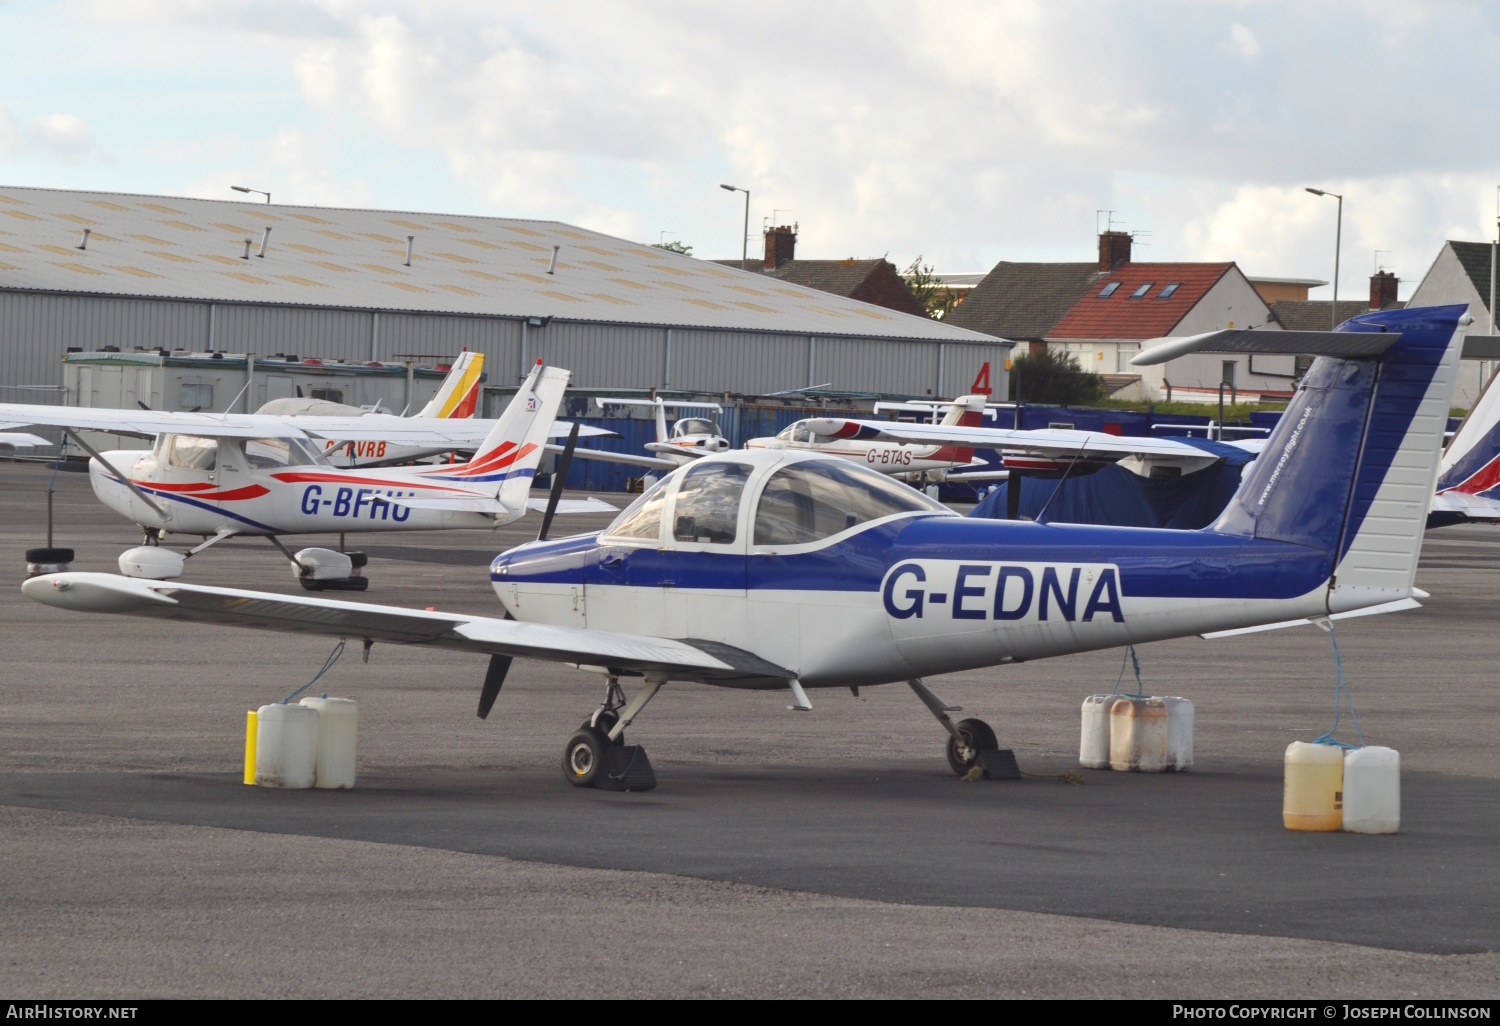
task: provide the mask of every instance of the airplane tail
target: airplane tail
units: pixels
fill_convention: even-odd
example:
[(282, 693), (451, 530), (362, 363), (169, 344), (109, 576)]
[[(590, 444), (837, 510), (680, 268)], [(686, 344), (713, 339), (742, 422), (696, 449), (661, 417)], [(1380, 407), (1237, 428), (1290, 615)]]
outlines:
[(1467, 319), (1463, 305), (1370, 312), (1345, 322), (1338, 331), (1396, 335), (1388, 346), (1369, 340), (1375, 356), (1318, 357), (1225, 511), (1208, 530), (1241, 537), (1268, 538), (1323, 550), (1330, 555), (1330, 614), (1410, 596), (1442, 452), (1442, 445)]
[(452, 365), (437, 393), (416, 415), (416, 417), (458, 419), (471, 417), (476, 411), (484, 361), (483, 353), (464, 350)]
[(526, 503), (534, 477), (571, 374), (565, 369), (543, 366), (539, 361), (525, 380), (473, 458), (466, 464), (444, 469), (442, 477), (469, 485), (496, 498), (510, 509), (520, 509)]
[(1444, 452), (1437, 485), (1439, 492), (1456, 492), (1472, 495), (1490, 493), (1500, 487), (1500, 389), (1492, 388), (1496, 379), (1492, 377), (1482, 391), (1478, 401), (1462, 422)]
[[(965, 395), (955, 399), (941, 422), (941, 426), (983, 427), (985, 406), (987, 397), (983, 395)], [(945, 447), (941, 451), (941, 456), (959, 464), (967, 464), (973, 461), (974, 451), (972, 447)]]

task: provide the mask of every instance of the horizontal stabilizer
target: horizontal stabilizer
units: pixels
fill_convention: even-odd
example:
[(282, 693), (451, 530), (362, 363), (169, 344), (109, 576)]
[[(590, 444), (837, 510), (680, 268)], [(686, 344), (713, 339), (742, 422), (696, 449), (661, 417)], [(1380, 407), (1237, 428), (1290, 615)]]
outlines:
[[(1421, 604), (1413, 597), (1330, 615), (1324, 619), (1337, 621), (1345, 619), (1421, 608)], [(1212, 640), (1312, 624), (1314, 619), (1303, 618), (1245, 628), (1207, 633), (1199, 636), (1206, 640)]]
[(1237, 353), (1330, 356), (1351, 359), (1379, 357), (1400, 338), (1400, 333), (1366, 332), (1267, 331), (1251, 329), (1232, 329), (1209, 332), (1193, 336), (1150, 339), (1142, 343), (1142, 351), (1131, 359), (1132, 366), (1157, 365), (1191, 353)]
[(0, 432), (0, 444), (20, 448), (27, 448), (41, 446), (48, 446), (52, 444), (49, 440), (37, 435), (24, 432)]
[[(618, 453), (579, 447), (574, 448), (574, 458), (632, 465), (654, 469), (673, 470), (680, 466), (678, 462), (626, 453)], [(566, 447), (549, 443), (545, 448), (548, 453), (561, 454)]]

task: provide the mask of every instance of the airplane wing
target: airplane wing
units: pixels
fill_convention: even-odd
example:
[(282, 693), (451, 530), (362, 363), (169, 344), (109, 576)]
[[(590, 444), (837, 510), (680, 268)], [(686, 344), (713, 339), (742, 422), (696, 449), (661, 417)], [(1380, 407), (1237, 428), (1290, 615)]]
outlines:
[[(678, 468), (681, 464), (673, 461), (626, 453), (618, 453), (580, 447), (574, 447), (574, 458), (620, 463), (670, 471)], [(549, 453), (560, 454), (566, 450), (564, 446), (549, 444), (545, 448)]]
[(73, 407), (42, 405), (0, 403), (0, 421), (8, 425), (46, 426), (148, 437), (172, 432), (220, 437), (306, 437), (304, 431), (287, 425), (292, 418), (253, 414), (223, 414)]
[(1117, 436), (1104, 433), (1056, 429), (1032, 430), (953, 426), (882, 421), (849, 420), (838, 418), (821, 418), (807, 421), (812, 433), (830, 440), (847, 439), (1005, 449), (1045, 455), (1068, 455), (1080, 453), (1121, 458), (1132, 456), (1205, 456), (1205, 451), (1170, 438)]
[[(436, 445), (450, 445), (456, 449), (472, 449), (482, 445), (498, 421), (469, 418), (421, 418), (374, 414), (353, 417), (298, 416), (284, 418), (308, 436), (325, 441), (352, 441), (383, 440), (393, 444), (429, 447)], [(594, 426), (579, 424), (579, 437), (619, 437), (616, 432)], [(557, 421), (550, 427), (549, 438), (566, 437), (572, 426), (571, 422)]]
[(638, 672), (662, 672), (677, 680), (715, 682), (793, 678), (793, 673), (741, 650), (713, 642), (666, 639), (529, 623), (451, 612), (437, 612), (297, 595), (286, 595), (128, 578), (112, 574), (72, 572), (31, 577), (21, 585), (25, 596), (49, 606), (81, 612), (108, 613), (404, 644), (430, 644), (455, 649)]
[(0, 432), (0, 445), (6, 445), (19, 448), (27, 448), (41, 446), (49, 446), (54, 444), (43, 437), (24, 432), (7, 432)]

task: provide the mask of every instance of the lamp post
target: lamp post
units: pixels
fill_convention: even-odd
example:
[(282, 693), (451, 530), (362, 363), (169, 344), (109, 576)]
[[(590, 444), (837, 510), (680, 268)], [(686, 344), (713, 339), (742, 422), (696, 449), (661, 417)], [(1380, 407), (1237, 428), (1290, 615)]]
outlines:
[(1337, 313), (1337, 295), (1339, 283), (1339, 262), (1341, 243), (1342, 195), (1311, 187), (1307, 187), (1305, 191), (1318, 196), (1331, 196), (1337, 199), (1338, 205), (1336, 235), (1335, 274), (1333, 284), (1333, 297), (1331, 305), (1331, 330), (1337, 327), (1338, 322)]
[(237, 185), (233, 185), (229, 187), (234, 191), (249, 194), (258, 194), (264, 196), (267, 204), (271, 203), (271, 194), (267, 191), (259, 190)]
[(748, 218), (750, 191), (728, 184), (721, 184), (721, 188), (727, 191), (739, 191), (745, 193), (745, 206), (744, 225), (742, 233), (742, 253), (741, 270), (746, 270), (748, 243)]

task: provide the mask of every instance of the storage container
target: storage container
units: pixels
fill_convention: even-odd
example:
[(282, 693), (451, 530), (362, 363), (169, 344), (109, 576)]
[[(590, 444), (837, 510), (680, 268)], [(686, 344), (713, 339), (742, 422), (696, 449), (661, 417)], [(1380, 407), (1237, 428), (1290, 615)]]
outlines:
[(1293, 742), (1286, 750), (1284, 764), (1284, 788), (1283, 821), (1286, 829), (1309, 831), (1338, 831), (1342, 824), (1342, 802), (1344, 750), (1338, 746)]
[(1342, 826), (1343, 831), (1376, 834), (1398, 832), (1400, 820), (1400, 761), (1398, 752), (1387, 747), (1371, 746), (1347, 752), (1344, 756), (1342, 786), (1343, 797)]
[(284, 705), (279, 703), (260, 707), (257, 711), (257, 730), (255, 784), (262, 786), (289, 788), (312, 788), (316, 779), (317, 748), (319, 715), (314, 708), (303, 705)]
[(316, 771), (316, 788), (353, 788), (355, 781), (358, 704), (349, 698), (303, 698), (300, 703), (318, 712)]
[(1110, 705), (1110, 767), (1118, 771), (1160, 772), (1167, 768), (1166, 750), (1168, 727), (1168, 711), (1160, 698), (1118, 698)]
[(1180, 697), (1161, 697), (1168, 713), (1168, 721), (1166, 747), (1166, 769), (1176, 771), (1186, 771), (1193, 766), (1194, 705), (1190, 700)]
[(1110, 769), (1110, 707), (1118, 696), (1107, 694), (1087, 696), (1082, 705), (1081, 716), (1080, 764), (1084, 767), (1095, 769)]

